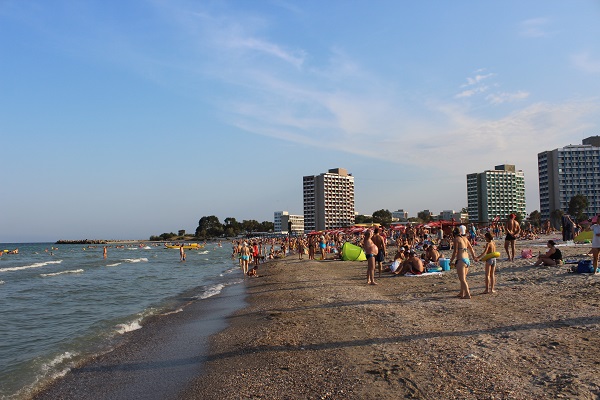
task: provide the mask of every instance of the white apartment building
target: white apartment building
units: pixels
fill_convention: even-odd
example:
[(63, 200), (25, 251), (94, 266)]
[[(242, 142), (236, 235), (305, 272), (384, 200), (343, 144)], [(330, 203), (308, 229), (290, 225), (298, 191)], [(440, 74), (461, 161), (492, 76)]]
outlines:
[(304, 215), (304, 229), (306, 233), (315, 230), (325, 230), (346, 227), (354, 224), (355, 218), (354, 193), (354, 177), (342, 168), (335, 168), (319, 175), (303, 177)]
[(504, 220), (510, 213), (518, 213), (526, 217), (525, 189), (524, 176), (523, 171), (515, 169), (515, 165), (499, 165), (493, 170), (489, 170), (479, 173), (467, 174), (468, 219), (472, 222), (490, 222), (497, 216)]
[(555, 210), (560, 210), (566, 213), (568, 210), (570, 199), (579, 194), (587, 197), (589, 203), (587, 214), (591, 217), (600, 213), (600, 136), (593, 136), (583, 140), (581, 145), (569, 145), (562, 148), (538, 153), (539, 190), (540, 194), (540, 212), (543, 220), (547, 220)]
[[(286, 211), (275, 211), (274, 214), (274, 233), (286, 234), (290, 233), (296, 234), (300, 234), (304, 233), (304, 216), (300, 215), (293, 215)], [(291, 232), (289, 230), (289, 224), (291, 221)]]

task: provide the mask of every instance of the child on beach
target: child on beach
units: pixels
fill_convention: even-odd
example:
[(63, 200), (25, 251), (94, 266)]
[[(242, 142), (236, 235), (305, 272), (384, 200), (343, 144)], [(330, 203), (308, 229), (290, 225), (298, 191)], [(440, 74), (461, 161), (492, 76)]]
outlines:
[[(494, 287), (495, 285), (495, 280), (496, 258), (490, 258), (485, 261), (485, 289), (484, 294), (491, 293), (495, 293)], [(491, 254), (496, 252), (496, 246), (491, 233), (487, 232), (486, 234), (485, 232), (486, 246), (482, 254), (478, 258), (480, 259), (486, 255)]]

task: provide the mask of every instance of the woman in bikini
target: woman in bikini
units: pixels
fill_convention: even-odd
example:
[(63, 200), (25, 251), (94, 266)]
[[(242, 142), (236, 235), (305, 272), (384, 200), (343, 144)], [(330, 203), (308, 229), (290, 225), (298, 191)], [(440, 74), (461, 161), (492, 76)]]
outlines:
[(470, 252), (476, 262), (477, 258), (474, 252), (472, 245), (466, 237), (466, 227), (462, 224), (459, 228), (455, 228), (453, 232), (454, 233), (453, 246), (453, 253), (450, 260), (450, 264), (452, 265), (453, 261), (456, 260), (456, 267), (457, 273), (460, 283), (460, 291), (458, 297), (464, 299), (470, 299), (471, 297), (466, 279), (470, 264), (469, 253)]
[(378, 249), (371, 239), (372, 238), (372, 234), (371, 230), (367, 230), (364, 235), (363, 248), (366, 255), (368, 265), (367, 272), (367, 284), (376, 285), (374, 278), (376, 266), (376, 260), (375, 258), (378, 253)]

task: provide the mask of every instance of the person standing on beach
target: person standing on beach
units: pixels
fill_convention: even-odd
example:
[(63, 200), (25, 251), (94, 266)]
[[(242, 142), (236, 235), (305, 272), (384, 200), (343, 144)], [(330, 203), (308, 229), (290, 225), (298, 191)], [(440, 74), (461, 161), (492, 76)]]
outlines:
[(520, 225), (516, 219), (516, 216), (513, 212), (509, 217), (506, 223), (506, 236), (504, 246), (506, 252), (508, 257), (508, 261), (514, 261), (515, 253), (515, 242), (517, 237), (520, 232)]
[(321, 255), (321, 260), (324, 260), (326, 257), (326, 249), (327, 245), (326, 243), (326, 239), (324, 235), (321, 235), (320, 237), (319, 244)]
[(598, 262), (600, 251), (600, 213), (596, 218), (596, 222), (590, 227), (593, 233), (592, 240), (592, 252), (593, 260), (594, 274), (598, 273)]
[(376, 265), (376, 257), (378, 253), (378, 249), (376, 245), (372, 242), (372, 233), (370, 230), (366, 230), (363, 242), (363, 249), (365, 253), (367, 260), (367, 284), (374, 285), (378, 284), (374, 281), (374, 276)]
[(471, 297), (468, 284), (466, 280), (470, 264), (469, 253), (470, 252), (476, 262), (477, 258), (469, 241), (466, 237), (466, 227), (462, 225), (459, 227), (454, 229), (454, 238), (453, 253), (450, 260), (450, 264), (452, 265), (453, 261), (456, 260), (456, 267), (457, 273), (460, 283), (460, 290), (458, 298), (466, 299), (470, 299)]
[(249, 261), (250, 257), (250, 249), (247, 244), (245, 241), (240, 251), (241, 257), (241, 266), (244, 276), (246, 276), (248, 272)]
[(386, 252), (385, 240), (379, 233), (379, 228), (375, 228), (373, 238), (372, 236), (372, 241), (378, 249), (378, 252), (376, 258), (376, 262), (378, 270), (379, 276), (381, 278), (382, 264), (385, 260)]
[[(495, 285), (495, 278), (496, 258), (488, 258), (485, 262), (485, 289), (484, 294), (491, 293), (495, 293), (494, 287)], [(496, 252), (496, 246), (494, 241), (493, 236), (490, 232), (485, 232), (485, 238), (487, 242), (485, 249), (482, 253), (478, 258), (480, 259), (486, 255)]]

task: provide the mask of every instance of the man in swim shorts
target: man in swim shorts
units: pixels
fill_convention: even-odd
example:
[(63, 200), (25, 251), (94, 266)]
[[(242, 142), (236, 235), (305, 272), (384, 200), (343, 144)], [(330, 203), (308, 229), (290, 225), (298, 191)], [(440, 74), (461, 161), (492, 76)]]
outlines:
[(376, 256), (376, 262), (378, 269), (379, 277), (381, 277), (382, 264), (385, 259), (386, 251), (385, 241), (382, 236), (379, 235), (379, 228), (374, 228), (374, 234), (371, 239), (378, 249), (378, 252)]
[(509, 261), (514, 261), (515, 253), (515, 243), (516, 239), (520, 232), (520, 225), (516, 219), (516, 215), (513, 213), (508, 216), (506, 224), (506, 236), (504, 246)]
[(396, 272), (396, 274), (403, 275), (410, 273), (414, 275), (419, 275), (426, 271), (425, 270), (422, 260), (417, 256), (415, 250), (410, 250), (408, 259), (404, 262), (402, 267), (399, 272)]

